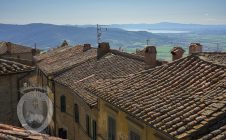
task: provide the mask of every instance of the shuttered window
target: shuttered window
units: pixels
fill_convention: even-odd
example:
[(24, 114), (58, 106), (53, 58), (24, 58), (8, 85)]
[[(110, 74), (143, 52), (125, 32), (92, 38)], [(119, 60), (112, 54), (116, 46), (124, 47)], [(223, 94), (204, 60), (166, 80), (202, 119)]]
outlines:
[(115, 140), (116, 138), (116, 123), (115, 119), (111, 118), (113, 117), (108, 117), (108, 140)]
[(88, 136), (92, 136), (90, 134), (90, 119), (89, 115), (86, 115), (86, 128)]
[(60, 98), (61, 106), (61, 112), (66, 112), (66, 98), (63, 94)]
[(67, 139), (67, 130), (63, 129), (64, 128), (59, 128), (58, 131), (58, 135), (60, 138)]
[(96, 140), (96, 121), (94, 119), (92, 122), (93, 134), (92, 140)]
[(132, 131), (130, 131), (130, 140), (140, 140), (140, 135), (139, 135), (136, 133)]
[(74, 110), (75, 122), (79, 123), (79, 109), (77, 104), (74, 105)]

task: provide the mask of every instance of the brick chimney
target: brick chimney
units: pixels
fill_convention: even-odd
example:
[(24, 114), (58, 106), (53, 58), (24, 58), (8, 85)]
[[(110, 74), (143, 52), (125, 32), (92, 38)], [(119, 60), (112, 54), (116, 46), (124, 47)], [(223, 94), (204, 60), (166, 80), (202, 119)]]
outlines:
[(183, 48), (179, 47), (174, 47), (171, 51), (172, 57), (172, 61), (182, 58), (185, 51)]
[(194, 54), (192, 53), (197, 53), (202, 52), (202, 45), (199, 43), (191, 43), (189, 47), (189, 55)]
[(91, 44), (84, 44), (83, 47), (83, 52), (87, 51), (87, 50), (91, 49)]
[(110, 46), (108, 42), (103, 42), (98, 44), (97, 55), (97, 59), (101, 58), (103, 56), (109, 52), (110, 50)]
[(147, 66), (148, 67), (156, 66), (157, 63), (156, 58), (157, 53), (156, 48), (155, 46), (147, 46), (144, 51), (144, 59), (145, 63)]
[(6, 52), (9, 54), (11, 54), (12, 50), (12, 46), (11, 42), (6, 42), (6, 50), (7, 48)]

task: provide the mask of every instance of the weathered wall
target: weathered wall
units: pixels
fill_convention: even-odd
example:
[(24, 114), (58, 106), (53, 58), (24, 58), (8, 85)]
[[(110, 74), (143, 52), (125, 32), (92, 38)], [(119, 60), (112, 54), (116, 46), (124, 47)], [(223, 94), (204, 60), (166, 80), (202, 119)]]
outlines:
[[(90, 116), (91, 120), (97, 120), (97, 110), (95, 109), (91, 109), (81, 98), (76, 95), (73, 91), (66, 87), (56, 83), (55, 89), (56, 101), (56, 132), (58, 137), (58, 130), (59, 128), (63, 128), (67, 130), (68, 131), (67, 134), (69, 140), (75, 140), (79, 139), (84, 140), (91, 140), (91, 136), (88, 136), (86, 128), (86, 116), (87, 114)], [(63, 94), (66, 98), (66, 112), (61, 112), (60, 107), (60, 98)], [(79, 109), (79, 123), (75, 122), (74, 105), (75, 104), (77, 104)], [(90, 125), (91, 128), (92, 124), (92, 122)], [(91, 131), (92, 133), (92, 128)]]
[(116, 120), (116, 139), (119, 140), (126, 140), (130, 139), (129, 133), (131, 131), (135, 132), (140, 135), (140, 139), (143, 140), (159, 140), (164, 138), (164, 139), (167, 140), (167, 138), (165, 138), (162, 135), (154, 130), (143, 123), (137, 120), (125, 113), (119, 110), (111, 105), (107, 103), (102, 100), (99, 100), (98, 104), (99, 108), (98, 121), (98, 130), (97, 130), (99, 135), (98, 138), (98, 140), (104, 140), (108, 139), (108, 116), (110, 116)]

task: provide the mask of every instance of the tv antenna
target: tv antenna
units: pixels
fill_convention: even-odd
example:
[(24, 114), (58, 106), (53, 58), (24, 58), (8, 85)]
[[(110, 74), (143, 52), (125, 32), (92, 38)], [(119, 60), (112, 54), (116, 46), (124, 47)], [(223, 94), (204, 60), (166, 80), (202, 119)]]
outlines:
[(101, 38), (102, 32), (107, 31), (107, 28), (103, 28), (103, 26), (108, 26), (106, 25), (101, 25), (97, 24), (97, 43), (98, 45), (101, 41)]
[(147, 45), (148, 47), (150, 40), (149, 39), (146, 40)]

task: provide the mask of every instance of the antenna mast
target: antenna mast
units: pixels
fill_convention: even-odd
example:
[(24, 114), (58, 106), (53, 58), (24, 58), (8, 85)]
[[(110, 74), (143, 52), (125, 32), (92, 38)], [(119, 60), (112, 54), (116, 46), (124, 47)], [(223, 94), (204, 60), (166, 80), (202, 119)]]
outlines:
[(103, 31), (107, 31), (107, 28), (103, 28), (106, 30), (102, 30), (102, 26), (108, 26), (106, 25), (101, 25), (97, 24), (97, 43), (98, 45), (101, 41), (101, 36)]

